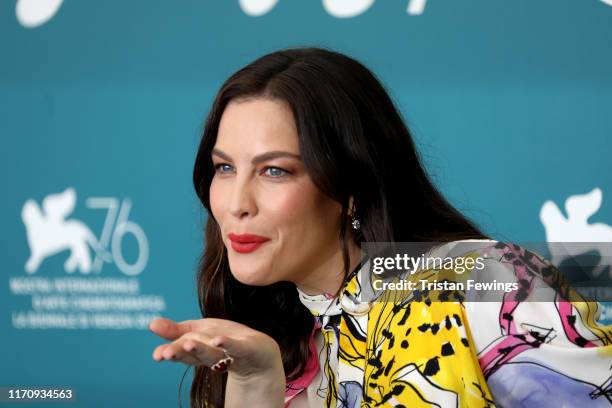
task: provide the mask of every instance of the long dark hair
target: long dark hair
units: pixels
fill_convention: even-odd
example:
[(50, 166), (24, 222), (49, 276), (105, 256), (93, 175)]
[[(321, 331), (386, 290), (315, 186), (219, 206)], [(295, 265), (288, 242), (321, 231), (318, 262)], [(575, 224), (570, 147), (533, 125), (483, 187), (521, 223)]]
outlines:
[[(361, 63), (343, 54), (322, 48), (293, 48), (273, 52), (257, 59), (235, 73), (222, 85), (207, 117), (193, 172), (193, 181), (198, 197), (208, 213), (205, 229), (205, 248), (199, 264), (197, 279), (199, 304), (203, 316), (234, 320), (266, 333), (277, 341), (281, 349), (284, 368), (288, 381), (301, 375), (308, 356), (308, 341), (313, 325), (313, 317), (300, 301), (294, 284), (281, 282), (266, 286), (248, 286), (237, 281), (231, 273), (219, 226), (211, 213), (209, 191), (214, 172), (211, 151), (215, 143), (221, 117), (228, 103), (234, 99), (254, 97), (271, 98), (287, 102), (291, 108), (298, 131), (300, 152), (305, 166), (313, 182), (322, 192), (342, 205), (343, 213), (339, 235), (342, 245), (345, 277), (349, 272), (348, 240), (352, 239), (358, 246), (362, 242), (445, 242), (458, 239), (487, 238), (443, 197), (431, 182), (422, 165), (410, 133), (390, 97), (376, 77)], [(191, 407), (223, 406), (227, 375), (215, 373), (203, 366), (197, 366), (191, 388)], [(349, 199), (352, 195), (356, 216), (362, 226), (357, 233), (347, 233)]]

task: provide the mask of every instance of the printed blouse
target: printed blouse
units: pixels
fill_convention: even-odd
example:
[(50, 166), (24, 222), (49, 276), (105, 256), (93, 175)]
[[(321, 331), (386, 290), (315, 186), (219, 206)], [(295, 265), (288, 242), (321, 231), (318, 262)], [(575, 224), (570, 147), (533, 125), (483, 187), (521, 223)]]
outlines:
[[(363, 261), (350, 276), (340, 296), (306, 294), (298, 289), (300, 299), (313, 315), (315, 326), (311, 337), (310, 358), (302, 376), (286, 385), (285, 407), (342, 407), (612, 407), (612, 326), (601, 326), (597, 322), (602, 307), (595, 301), (589, 301), (569, 287), (559, 270), (540, 255), (517, 245), (491, 240), (461, 240), (447, 243), (433, 249), (427, 256), (445, 256), (480, 257), (484, 268), (470, 270), (464, 277), (479, 281), (514, 282), (511, 290), (498, 292), (500, 297), (491, 299), (491, 292), (468, 290), (383, 291), (381, 297), (373, 300), (364, 295), (372, 283), (369, 258)], [(444, 270), (423, 269), (412, 275), (421, 281), (456, 281), (457, 274)]]

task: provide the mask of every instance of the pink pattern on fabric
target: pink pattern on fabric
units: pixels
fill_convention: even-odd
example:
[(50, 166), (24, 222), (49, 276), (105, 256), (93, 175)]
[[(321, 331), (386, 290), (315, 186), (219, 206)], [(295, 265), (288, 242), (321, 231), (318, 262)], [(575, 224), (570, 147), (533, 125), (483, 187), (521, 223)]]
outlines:
[(321, 326), (318, 318), (314, 317), (314, 326), (310, 337), (309, 348), (309, 357), (305, 368), (301, 376), (288, 383), (287, 382), (285, 394), (285, 403), (284, 407), (287, 408), (293, 398), (308, 387), (320, 370), (320, 366), (318, 358), (318, 354), (314, 338), (317, 330), (320, 330)]
[(566, 300), (556, 301), (558, 313), (561, 317), (563, 328), (569, 341), (582, 347), (596, 347), (597, 344), (589, 340), (584, 339), (582, 335), (576, 330), (575, 325), (570, 323), (570, 318), (572, 315), (576, 319), (575, 315), (573, 315), (571, 302), (565, 301)]
[(536, 274), (546, 283), (557, 290), (557, 297), (555, 304), (567, 338), (571, 342), (581, 347), (596, 347), (598, 344), (584, 338), (577, 330), (574, 323), (578, 317), (573, 314), (572, 305), (565, 297), (566, 292), (558, 275), (549, 272), (549, 268), (540, 257), (518, 246), (499, 243), (494, 248), (502, 250), (500, 261), (514, 270), (516, 281), (521, 285), (519, 289), (505, 294), (499, 315), (499, 325), (503, 335), (478, 358), (486, 379), (502, 365), (506, 363), (524, 351), (540, 347), (548, 339), (536, 337), (527, 330), (519, 330), (514, 319), (514, 314), (519, 304), (531, 294), (536, 283)]
[(529, 271), (524, 263), (508, 262), (502, 259), (517, 259), (524, 255), (511, 246), (506, 246), (500, 251), (506, 254), (513, 254), (508, 257), (502, 257), (501, 263), (510, 265), (509, 267), (513, 268), (516, 279), (520, 286), (520, 288), (504, 294), (502, 304), (499, 315), (499, 325), (504, 337), (498, 340), (496, 344), (484, 353), (479, 359), (481, 367), (486, 379), (499, 367), (519, 354), (527, 350), (539, 347), (540, 341), (528, 332), (519, 330), (514, 320), (513, 315), (518, 305), (530, 295), (536, 282), (535, 275)]

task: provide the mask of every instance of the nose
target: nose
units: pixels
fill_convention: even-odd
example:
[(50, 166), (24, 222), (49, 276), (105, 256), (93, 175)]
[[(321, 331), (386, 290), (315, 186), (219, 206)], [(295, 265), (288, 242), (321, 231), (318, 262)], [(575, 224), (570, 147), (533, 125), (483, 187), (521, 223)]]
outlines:
[(256, 208), (253, 192), (253, 187), (251, 181), (248, 177), (242, 177), (244, 178), (237, 177), (233, 184), (229, 204), (229, 210), (232, 215), (237, 218), (242, 218), (249, 215), (252, 216), (255, 214)]

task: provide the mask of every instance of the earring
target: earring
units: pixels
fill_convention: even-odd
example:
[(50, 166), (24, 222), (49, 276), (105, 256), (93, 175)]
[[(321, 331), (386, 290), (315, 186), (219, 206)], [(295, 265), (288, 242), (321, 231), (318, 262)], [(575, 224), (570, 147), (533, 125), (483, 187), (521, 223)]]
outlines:
[(352, 220), (351, 222), (354, 229), (357, 230), (360, 228), (360, 224), (359, 220), (352, 216)]
[(355, 208), (354, 203), (353, 203), (350, 215), (351, 215), (351, 222), (353, 229), (357, 230), (360, 228), (360, 224), (359, 220), (355, 218), (355, 213), (356, 209)]

